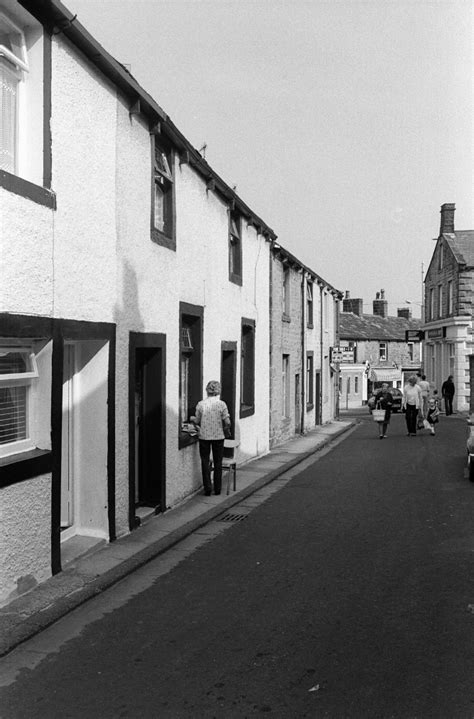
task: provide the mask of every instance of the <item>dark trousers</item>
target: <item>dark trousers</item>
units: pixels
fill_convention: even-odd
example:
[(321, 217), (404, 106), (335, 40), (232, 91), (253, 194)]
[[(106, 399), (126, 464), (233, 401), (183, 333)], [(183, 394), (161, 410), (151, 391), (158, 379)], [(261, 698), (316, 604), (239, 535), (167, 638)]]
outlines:
[(407, 430), (409, 434), (416, 434), (417, 421), (418, 411), (416, 405), (406, 404), (405, 420), (406, 419)]
[(445, 395), (444, 400), (445, 398), (445, 408), (446, 416), (452, 415), (453, 411), (453, 397), (448, 395)]
[(202, 478), (205, 491), (210, 493), (212, 488), (210, 473), (210, 453), (212, 447), (212, 457), (214, 468), (214, 492), (217, 494), (221, 492), (222, 478), (222, 465), (224, 445), (224, 440), (209, 440), (199, 439), (199, 449), (201, 460)]

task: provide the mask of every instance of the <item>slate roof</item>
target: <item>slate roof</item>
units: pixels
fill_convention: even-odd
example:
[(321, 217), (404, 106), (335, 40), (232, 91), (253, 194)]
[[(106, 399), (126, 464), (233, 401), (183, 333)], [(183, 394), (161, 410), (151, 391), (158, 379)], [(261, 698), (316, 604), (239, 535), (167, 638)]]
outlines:
[(405, 341), (405, 330), (419, 330), (421, 327), (421, 319), (408, 319), (401, 317), (383, 317), (376, 315), (370, 315), (366, 314), (359, 316), (353, 313), (341, 312), (339, 316), (339, 333), (341, 340), (345, 339), (349, 340), (380, 340)]
[(468, 267), (474, 267), (474, 230), (469, 230), (465, 231), (456, 231), (453, 233), (445, 233), (443, 236), (452, 251), (457, 262)]

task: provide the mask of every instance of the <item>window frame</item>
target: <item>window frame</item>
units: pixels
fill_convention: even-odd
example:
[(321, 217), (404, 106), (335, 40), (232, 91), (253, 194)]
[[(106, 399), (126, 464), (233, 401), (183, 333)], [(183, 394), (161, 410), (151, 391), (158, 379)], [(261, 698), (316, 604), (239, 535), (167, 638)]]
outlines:
[(290, 267), (287, 265), (283, 265), (282, 290), (282, 317), (283, 321), (290, 321), (291, 306), (290, 297)]
[(433, 287), (432, 286), (429, 290), (429, 304), (430, 320), (434, 320), (435, 318), (435, 292)]
[(450, 280), (447, 283), (447, 315), (450, 316), (453, 314), (454, 310), (453, 299), (454, 299), (453, 288), (453, 282), (454, 281)]
[(289, 420), (291, 415), (291, 403), (290, 396), (291, 398), (290, 386), (290, 355), (283, 352), (282, 357), (281, 391), (282, 406), (281, 404), (282, 419)]
[(314, 408), (314, 351), (308, 351), (306, 357), (306, 407), (307, 411), (308, 411)]
[(241, 286), (243, 282), (242, 261), (242, 215), (236, 210), (228, 208), (228, 242), (229, 264), (229, 281)]
[(443, 286), (442, 284), (438, 284), (437, 291), (437, 300), (438, 314), (438, 318), (441, 318), (443, 315)]
[[(151, 139), (151, 211), (150, 215), (151, 231), (151, 239), (159, 245), (172, 250), (176, 250), (175, 174), (175, 152), (170, 142), (164, 136), (152, 134)], [(156, 193), (158, 186), (163, 193), (163, 228), (156, 227), (157, 197)], [(161, 164), (158, 160), (160, 154), (162, 159)]]
[(309, 280), (306, 283), (306, 288), (307, 310), (307, 327), (312, 329), (314, 326), (314, 297), (313, 293), (314, 289), (314, 283)]
[[(196, 405), (202, 398), (203, 358), (203, 333), (204, 307), (180, 302), (179, 317), (179, 371), (178, 420), (179, 425), (178, 438), (179, 436), (178, 447), (180, 449), (196, 442), (198, 438), (183, 431), (183, 426), (195, 412)], [(183, 362), (187, 364), (186, 381), (186, 418), (183, 414)], [(182, 341), (185, 335), (187, 338), (186, 343)]]
[(414, 360), (414, 349), (415, 343), (413, 342), (407, 342), (408, 356), (409, 360), (412, 361)]
[(241, 419), (255, 414), (255, 346), (256, 324), (254, 319), (242, 318), (241, 324), (240, 373), (240, 408), (239, 415)]
[(0, 357), (12, 352), (26, 356), (25, 365), (28, 368), (23, 372), (15, 372), (0, 374), (0, 390), (7, 389), (25, 388), (25, 437), (20, 439), (0, 444), (0, 458), (6, 458), (35, 449), (35, 442), (32, 436), (32, 413), (31, 404), (32, 402), (31, 391), (32, 382), (39, 377), (38, 368), (35, 354), (31, 345), (19, 344), (12, 344), (0, 341)]
[(379, 342), (379, 360), (380, 362), (384, 362), (388, 361), (388, 349), (387, 342)]

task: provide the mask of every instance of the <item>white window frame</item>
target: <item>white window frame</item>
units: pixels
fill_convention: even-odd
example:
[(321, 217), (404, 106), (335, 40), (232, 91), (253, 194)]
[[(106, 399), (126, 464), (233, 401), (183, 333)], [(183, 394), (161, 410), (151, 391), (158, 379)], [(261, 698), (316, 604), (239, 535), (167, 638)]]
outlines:
[(19, 132), (21, 112), (20, 104), (21, 100), (22, 86), (25, 78), (24, 73), (29, 71), (25, 38), (22, 30), (4, 13), (0, 11), (0, 26), (3, 25), (12, 40), (13, 51), (4, 45), (0, 43), (0, 91), (4, 90), (6, 96), (10, 95), (12, 101), (6, 104), (0, 118), (0, 123), (3, 127), (5, 135), (8, 139), (0, 144), (0, 168), (12, 174), (18, 173), (19, 157)]
[(379, 361), (387, 361), (388, 355), (387, 343), (385, 342), (379, 342)]
[(0, 347), (0, 356), (4, 356), (9, 353), (14, 352), (22, 354), (26, 356), (26, 362), (27, 370), (23, 372), (0, 374), (0, 389), (11, 387), (26, 387), (26, 438), (0, 444), (0, 457), (4, 457), (33, 449), (35, 445), (31, 434), (31, 385), (33, 380), (38, 377), (38, 369), (35, 355), (30, 346), (1, 344)]

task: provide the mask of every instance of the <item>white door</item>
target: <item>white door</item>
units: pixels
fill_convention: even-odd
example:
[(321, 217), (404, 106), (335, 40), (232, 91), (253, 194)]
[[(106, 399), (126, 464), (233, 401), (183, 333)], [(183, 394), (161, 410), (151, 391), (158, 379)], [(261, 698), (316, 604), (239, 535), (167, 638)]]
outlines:
[(61, 459), (61, 529), (66, 529), (74, 524), (74, 439), (74, 385), (75, 363), (75, 349), (73, 344), (64, 344), (64, 361), (62, 407), (62, 436)]

